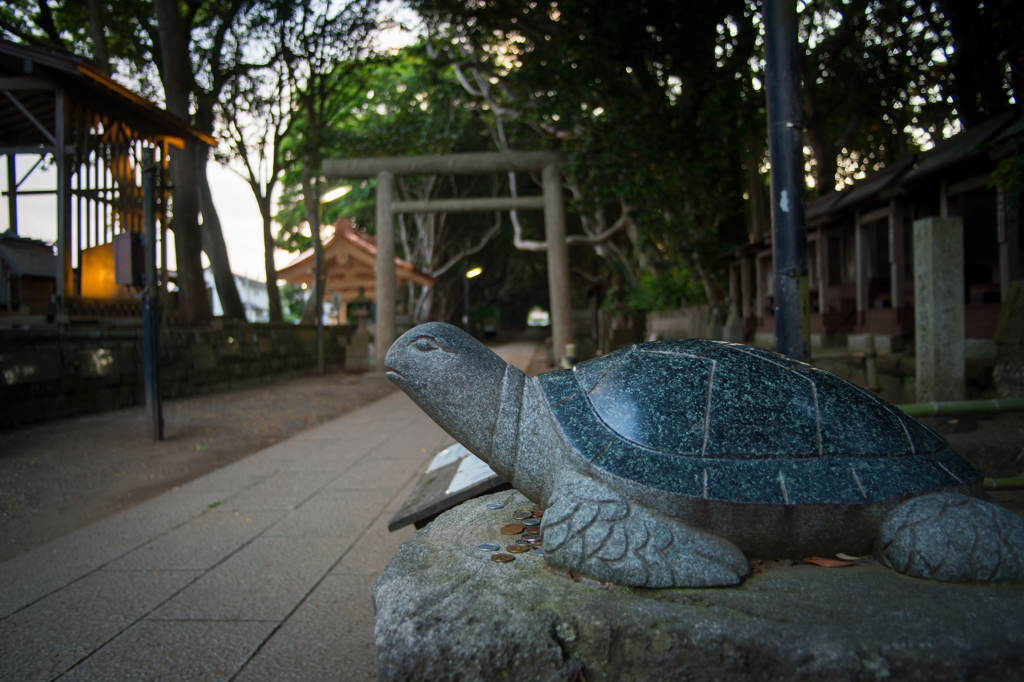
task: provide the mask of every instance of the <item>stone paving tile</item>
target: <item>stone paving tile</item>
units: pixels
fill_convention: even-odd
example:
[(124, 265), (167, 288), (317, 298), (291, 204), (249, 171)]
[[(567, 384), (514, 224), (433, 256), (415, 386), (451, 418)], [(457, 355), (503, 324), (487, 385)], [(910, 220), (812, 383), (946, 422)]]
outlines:
[(388, 532), (387, 525), (391, 515), (385, 513), (370, 527), (355, 547), (345, 555), (332, 574), (352, 574), (377, 576), (382, 573), (388, 562), (398, 550), (399, 546), (415, 532), (415, 528), (410, 525), (392, 532)]
[(211, 567), (283, 517), (285, 513), (280, 511), (210, 511), (198, 517), (107, 565), (104, 570), (159, 569), (206, 569)]
[(289, 619), (270, 638), (259, 652), (249, 661), (236, 679), (240, 682), (264, 682), (270, 680), (277, 682), (313, 682), (343, 680), (375, 680), (374, 615), (371, 591), (375, 576), (331, 575), (324, 579)]
[(234, 463), (198, 478), (181, 486), (177, 489), (182, 492), (197, 493), (206, 493), (210, 492), (224, 494), (234, 493), (257, 484), (271, 474), (259, 474), (244, 466), (238, 466)]
[(152, 619), (252, 620), (282, 621), (346, 550), (349, 543), (333, 538), (266, 537), (257, 539), (207, 573), (155, 612)]
[(110, 572), (100, 571), (86, 577), (0, 622), (0, 679), (24, 682), (52, 679), (72, 666), (179, 590), (199, 574), (195, 571), (150, 571)]
[(0, 617), (4, 617), (136, 548), (152, 538), (164, 533), (206, 511), (209, 503), (216, 501), (216, 496), (209, 493), (185, 493), (179, 490), (170, 492), (0, 564)]
[(416, 474), (424, 463), (420, 460), (391, 458), (385, 458), (372, 455), (354, 465), (341, 476), (328, 485), (326, 489), (377, 489), (397, 491), (406, 485), (408, 479)]
[(144, 620), (136, 624), (61, 678), (61, 682), (72, 682), (106, 680), (149, 680), (192, 682), (227, 681), (234, 675), (277, 624), (272, 622), (249, 621), (233, 622), (203, 621), (162, 621)]
[(224, 500), (220, 509), (228, 511), (259, 510), (285, 510), (292, 509), (307, 499), (323, 486), (330, 481), (332, 477), (313, 472), (301, 473), (283, 472), (274, 475), (231, 498)]
[(320, 441), (335, 441), (357, 432), (361, 427), (372, 427), (380, 424), (382, 419), (387, 420), (389, 428), (402, 428), (417, 417), (416, 413), (407, 412), (406, 407), (411, 401), (404, 393), (396, 392), (363, 409), (295, 436), (290, 440), (296, 443), (310, 443)]
[(329, 465), (342, 466), (359, 458), (366, 453), (379, 447), (389, 437), (386, 430), (368, 428), (364, 426), (346, 425), (344, 432), (329, 439), (299, 442), (292, 440), (285, 443), (285, 447), (278, 448), (273, 451), (265, 451), (253, 456), (252, 462), (276, 462), (288, 467), (310, 460), (317, 462), (322, 466)]
[(286, 536), (291, 537), (330, 537), (354, 540), (381, 513), (391, 500), (392, 492), (388, 490), (370, 489), (324, 490), (284, 518), (265, 533), (264, 537)]

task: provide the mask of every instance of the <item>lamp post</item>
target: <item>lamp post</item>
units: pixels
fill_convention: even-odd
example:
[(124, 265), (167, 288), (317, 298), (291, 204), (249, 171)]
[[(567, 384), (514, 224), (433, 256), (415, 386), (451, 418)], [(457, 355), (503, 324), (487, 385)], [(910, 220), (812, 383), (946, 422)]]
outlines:
[(315, 299), (315, 304), (317, 348), (317, 365), (318, 373), (325, 374), (324, 339), (323, 320), (322, 309), (323, 305), (325, 273), (323, 271), (323, 249), (320, 237), (320, 231), (323, 220), (323, 204), (336, 200), (351, 191), (351, 186), (343, 186), (327, 192), (319, 199), (316, 232), (312, 234), (314, 251), (315, 278), (313, 295)]
[(464, 299), (463, 322), (464, 329), (469, 333), (469, 312), (470, 308), (469, 303), (469, 279), (477, 276), (482, 273), (482, 268), (476, 267), (466, 271), (464, 281)]

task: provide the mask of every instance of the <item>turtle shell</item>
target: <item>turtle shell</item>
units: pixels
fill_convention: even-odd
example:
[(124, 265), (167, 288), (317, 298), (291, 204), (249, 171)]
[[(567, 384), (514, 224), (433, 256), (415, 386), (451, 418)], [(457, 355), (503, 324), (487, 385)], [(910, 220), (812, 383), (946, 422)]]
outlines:
[(914, 495), (943, 487), (978, 484), (982, 475), (933, 431), (877, 396), (829, 372), (773, 352), (739, 344), (702, 340), (678, 340), (640, 344), (582, 363), (571, 369), (540, 375), (538, 381), (556, 424), (584, 467), (595, 467), (611, 475), (668, 492), (719, 500), (764, 504), (865, 504)]

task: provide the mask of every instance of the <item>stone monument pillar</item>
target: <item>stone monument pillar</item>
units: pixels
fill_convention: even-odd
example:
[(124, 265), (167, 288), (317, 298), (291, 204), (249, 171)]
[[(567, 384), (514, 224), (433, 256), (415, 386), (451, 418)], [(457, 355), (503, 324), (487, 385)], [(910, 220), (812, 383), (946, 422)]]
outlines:
[(347, 346), (345, 360), (345, 370), (350, 371), (368, 371), (374, 369), (374, 359), (370, 355), (371, 336), (366, 321), (369, 314), (370, 299), (364, 296), (364, 287), (359, 287), (357, 296), (351, 301), (355, 306), (354, 315), (356, 322), (357, 328)]
[(964, 326), (965, 322), (964, 297), (963, 226), (961, 217), (946, 218), (932, 217), (913, 222), (917, 398), (919, 402), (957, 401), (965, 398)]

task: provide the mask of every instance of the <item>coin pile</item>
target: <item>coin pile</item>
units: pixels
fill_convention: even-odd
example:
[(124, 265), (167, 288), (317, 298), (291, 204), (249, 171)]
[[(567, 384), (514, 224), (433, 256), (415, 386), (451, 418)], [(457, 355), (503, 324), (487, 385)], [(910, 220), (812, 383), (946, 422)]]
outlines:
[[(540, 526), (544, 511), (539, 505), (534, 505), (529, 509), (521, 509), (511, 512), (512, 523), (508, 523), (499, 528), (499, 532), (503, 535), (516, 535), (521, 536), (505, 547), (505, 552), (491, 554), (490, 560), (497, 563), (508, 563), (516, 559), (513, 555), (529, 553), (542, 557), (543, 553), (540, 534)], [(491, 552), (497, 552), (501, 549), (499, 545), (494, 543), (486, 543), (478, 546), (480, 550)], [(503, 506), (492, 503), (487, 505), (488, 509), (495, 510)]]

